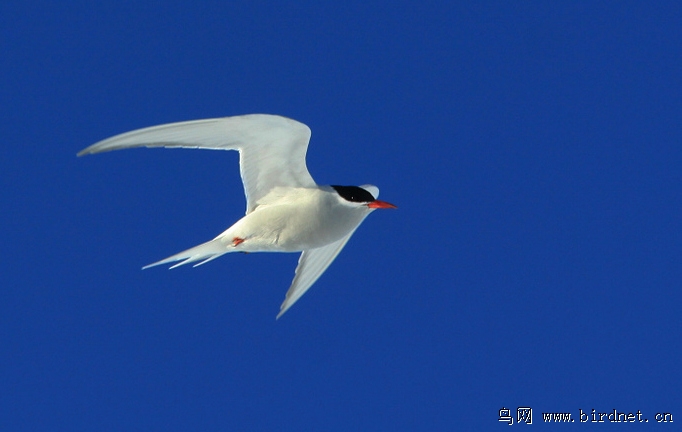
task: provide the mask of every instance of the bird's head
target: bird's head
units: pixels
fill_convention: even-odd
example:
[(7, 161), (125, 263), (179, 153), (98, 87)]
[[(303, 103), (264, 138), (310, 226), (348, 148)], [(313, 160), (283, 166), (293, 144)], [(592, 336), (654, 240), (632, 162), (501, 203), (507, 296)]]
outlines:
[(373, 185), (351, 186), (346, 186), (332, 185), (332, 187), (344, 201), (353, 205), (363, 206), (371, 210), (382, 209), (397, 208), (396, 206), (387, 202), (378, 200), (379, 188)]

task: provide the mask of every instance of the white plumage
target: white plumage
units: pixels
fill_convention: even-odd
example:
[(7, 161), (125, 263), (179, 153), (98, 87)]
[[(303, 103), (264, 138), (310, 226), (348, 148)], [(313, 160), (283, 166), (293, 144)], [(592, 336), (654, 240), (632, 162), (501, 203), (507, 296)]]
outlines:
[(369, 213), (378, 208), (396, 208), (391, 204), (377, 200), (379, 189), (373, 185), (354, 186), (317, 186), (306, 168), (305, 157), (311, 132), (306, 125), (281, 116), (254, 114), (241, 116), (174, 123), (141, 129), (118, 135), (99, 142), (79, 152), (78, 156), (135, 147), (174, 147), (240, 151), (240, 170), (247, 202), (245, 216), (212, 240), (149, 265), (144, 268), (181, 261), (170, 268), (189, 263), (200, 265), (229, 252), (302, 252), (294, 279), (280, 308), (279, 317), (301, 297), (322, 274), (343, 248), (355, 230)]

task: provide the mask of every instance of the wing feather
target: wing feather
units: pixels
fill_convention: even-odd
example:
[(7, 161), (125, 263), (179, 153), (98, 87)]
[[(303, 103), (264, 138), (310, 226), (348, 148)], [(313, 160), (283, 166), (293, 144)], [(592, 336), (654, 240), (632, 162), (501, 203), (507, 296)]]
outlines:
[(225, 150), (237, 150), (240, 154), (240, 171), (247, 201), (247, 213), (251, 212), (274, 187), (314, 187), (315, 183), (307, 169), (305, 159), (311, 132), (308, 126), (291, 119), (274, 115), (252, 114), (240, 116), (190, 121), (160, 125), (132, 131), (103, 140), (79, 152), (78, 156), (123, 149), (139, 147), (156, 147)]
[(324, 247), (303, 251), (299, 259), (298, 265), (295, 272), (295, 276), (282, 304), (277, 319), (281, 317), (316, 281), (326, 270), (345, 246), (355, 230), (354, 230), (341, 239)]

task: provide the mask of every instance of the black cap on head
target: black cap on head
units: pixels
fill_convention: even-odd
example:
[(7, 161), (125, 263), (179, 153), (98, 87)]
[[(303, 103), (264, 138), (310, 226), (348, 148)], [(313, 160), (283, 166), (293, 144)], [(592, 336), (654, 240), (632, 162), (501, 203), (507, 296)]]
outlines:
[(375, 201), (375, 199), (370, 192), (364, 189), (357, 186), (344, 186), (332, 185), (331, 187), (335, 189), (338, 194), (346, 200), (351, 202), (366, 203)]

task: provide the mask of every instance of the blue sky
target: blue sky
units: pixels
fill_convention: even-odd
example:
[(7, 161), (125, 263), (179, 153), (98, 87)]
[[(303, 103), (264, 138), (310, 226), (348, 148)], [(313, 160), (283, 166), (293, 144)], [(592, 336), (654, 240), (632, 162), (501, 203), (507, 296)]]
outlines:
[[(678, 2), (371, 2), (65, 2), (9, 2), (0, 4), (0, 137), (2, 287), (0, 291), (0, 430), (179, 430), (499, 430), (508, 427), (497, 420), (500, 408), (532, 407), (535, 429), (546, 412), (582, 412), (640, 412), (654, 430), (656, 413), (669, 413), (682, 422), (681, 375), (682, 185), (682, 8)], [(296, 254), (231, 254), (199, 268), (139, 270), (145, 265), (212, 238), (242, 216), (245, 207), (236, 153), (145, 149), (76, 158), (75, 153), (96, 141), (129, 130), (169, 122), (250, 113), (281, 114), (308, 124), (313, 133), (306, 163), (318, 184), (377, 184), (383, 198), (400, 208), (372, 213), (315, 286), (279, 322), (274, 319), (296, 267)]]

